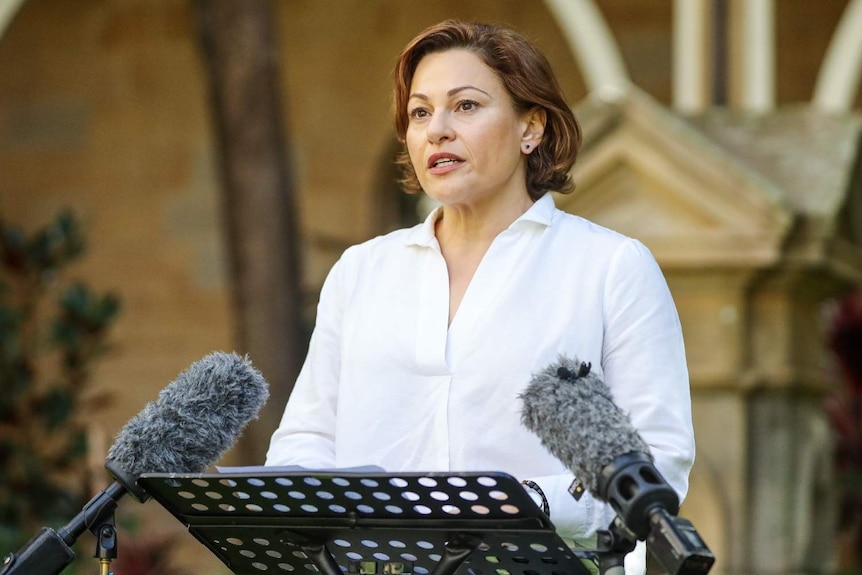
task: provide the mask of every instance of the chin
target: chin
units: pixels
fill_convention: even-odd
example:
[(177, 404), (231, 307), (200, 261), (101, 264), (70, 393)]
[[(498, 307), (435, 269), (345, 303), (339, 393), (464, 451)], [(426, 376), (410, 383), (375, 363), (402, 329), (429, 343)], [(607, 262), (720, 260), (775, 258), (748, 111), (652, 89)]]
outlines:
[(469, 195), (462, 185), (450, 185), (438, 183), (435, 185), (431, 185), (423, 188), (428, 196), (441, 203), (451, 203), (455, 201), (466, 199)]

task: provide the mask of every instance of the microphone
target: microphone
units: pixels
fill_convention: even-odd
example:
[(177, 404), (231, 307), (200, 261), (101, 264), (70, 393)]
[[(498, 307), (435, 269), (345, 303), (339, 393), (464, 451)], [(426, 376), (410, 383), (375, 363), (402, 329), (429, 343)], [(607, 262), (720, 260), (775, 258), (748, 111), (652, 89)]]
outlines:
[(269, 396), (268, 384), (248, 360), (234, 353), (214, 352), (194, 363), (158, 394), (158, 399), (149, 403), (121, 429), (108, 452), (106, 468), (115, 481), (103, 491), (94, 497), (72, 521), (57, 531), (45, 527), (17, 553), (5, 556), (0, 575), (57, 575), (76, 557), (70, 547), (85, 530), (89, 529), (101, 539), (107, 534), (101, 527), (109, 523), (112, 536), (113, 515), (118, 500), (128, 492), (139, 502), (146, 502), (150, 496), (136, 482), (143, 473), (201, 473), (234, 444), (247, 424), (256, 417)]
[(142, 473), (201, 473), (235, 443), (247, 423), (256, 418), (259, 411), (268, 398), (268, 386), (262, 376), (247, 360), (235, 354), (215, 352), (194, 363), (173, 382), (161, 391), (157, 400), (146, 405), (143, 410), (122, 428), (108, 452), (106, 468), (141, 503), (150, 497), (135, 483)]
[(629, 416), (613, 403), (611, 391), (603, 381), (591, 371), (591, 365), (561, 355), (557, 362), (536, 373), (520, 397), (523, 402), (522, 423), (540, 438), (542, 445), (572, 471), (576, 479), (569, 491), (578, 500), (585, 489), (597, 498), (609, 503), (628, 532), (639, 540), (646, 540), (651, 552), (671, 575), (706, 574), (714, 562), (714, 558), (689, 521), (676, 517), (679, 510), (679, 497), (654, 466), (649, 447), (631, 423)]

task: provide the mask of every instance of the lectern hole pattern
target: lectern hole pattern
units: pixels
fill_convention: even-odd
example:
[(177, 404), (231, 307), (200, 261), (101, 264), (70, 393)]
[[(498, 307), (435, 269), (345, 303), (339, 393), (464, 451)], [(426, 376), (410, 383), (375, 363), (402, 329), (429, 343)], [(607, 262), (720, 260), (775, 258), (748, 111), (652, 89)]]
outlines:
[[(323, 477), (288, 478), (282, 477), (241, 479), (222, 478), (196, 479), (189, 481), (196, 489), (182, 489), (182, 480), (168, 479), (179, 489), (176, 494), (190, 503), (193, 510), (203, 514), (219, 511), (224, 513), (299, 514), (305, 513), (311, 516), (342, 516), (354, 511), (364, 515), (428, 516), (439, 512), (449, 516), (461, 517), (498, 515), (511, 516), (521, 512), (519, 506), (510, 502), (508, 494), (495, 488), (497, 481), (494, 477), (479, 476), (472, 483), (460, 477), (443, 478), (423, 477), (406, 479), (393, 478), (384, 483), (369, 478)], [(342, 505), (344, 501), (357, 502), (351, 509)]]
[(513, 477), (503, 474), (438, 474), (381, 474), (372, 476), (330, 473), (272, 473), (251, 477), (225, 474), (177, 475), (149, 479), (162, 504), (189, 526), (189, 530), (237, 574), (318, 575), (327, 563), (326, 575), (337, 569), (348, 575), (430, 575), (440, 563), (458, 565), (452, 575), (585, 575), (584, 567), (557, 535), (552, 526)]
[[(435, 537), (427, 537), (423, 539), (423, 535), (393, 531), (382, 537), (351, 540), (349, 534), (334, 538), (328, 546), (342, 572), (358, 572), (357, 564), (373, 563), (375, 572), (381, 575), (394, 575), (410, 573), (428, 575), (446, 552), (446, 542)], [(458, 572), (467, 575), (576, 575), (565, 564), (573, 560), (570, 551), (561, 545), (552, 550), (547, 546), (516, 535), (512, 540), (492, 541), (492, 545), (483, 544), (465, 562)], [(250, 565), (258, 572), (281, 573), (295, 573), (299, 575), (318, 575), (320, 571), (311, 558), (294, 542), (274, 534), (265, 537), (258, 536), (248, 540), (232, 537), (213, 539), (224, 557), (230, 558), (237, 555), (251, 561)]]

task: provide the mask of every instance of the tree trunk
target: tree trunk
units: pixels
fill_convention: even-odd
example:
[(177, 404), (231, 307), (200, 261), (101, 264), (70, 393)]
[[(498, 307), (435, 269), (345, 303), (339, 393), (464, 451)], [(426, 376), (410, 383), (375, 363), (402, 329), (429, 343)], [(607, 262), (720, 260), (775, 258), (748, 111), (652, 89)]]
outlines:
[(284, 141), (278, 74), (277, 50), (271, 6), (269, 0), (199, 0), (197, 5), (204, 62), (209, 76), (211, 101), (223, 179), (223, 203), (228, 233), (239, 351), (248, 355), (270, 384), (270, 398), (258, 421), (249, 426), (241, 440), (243, 464), (262, 464), (269, 437), (277, 425), (301, 363), (306, 344), (301, 319), (302, 301), (300, 253), (292, 172)]

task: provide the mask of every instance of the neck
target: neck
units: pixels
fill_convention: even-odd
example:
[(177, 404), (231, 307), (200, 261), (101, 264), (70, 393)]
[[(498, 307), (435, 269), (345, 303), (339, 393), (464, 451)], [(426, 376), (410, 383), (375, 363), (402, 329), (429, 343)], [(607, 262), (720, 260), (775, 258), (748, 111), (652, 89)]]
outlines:
[(517, 201), (484, 209), (475, 206), (453, 205), (443, 205), (435, 226), (438, 242), (443, 243), (455, 242), (488, 244), (498, 235), (507, 228), (532, 206), (533, 202), (527, 194)]

